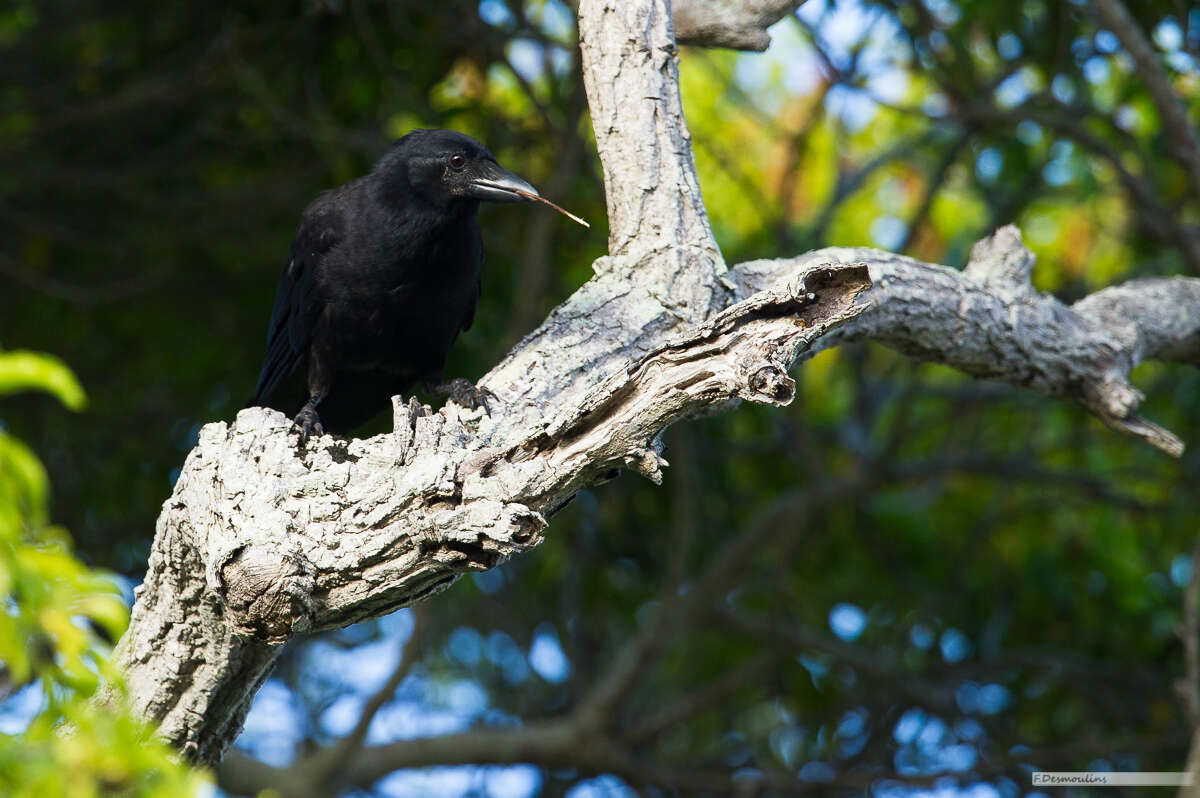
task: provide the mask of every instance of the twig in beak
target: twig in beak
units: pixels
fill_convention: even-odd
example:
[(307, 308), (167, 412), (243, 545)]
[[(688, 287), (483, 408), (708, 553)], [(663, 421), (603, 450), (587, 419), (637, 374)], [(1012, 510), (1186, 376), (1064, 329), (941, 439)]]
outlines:
[(513, 193), (531, 200), (537, 201), (549, 206), (557, 211), (587, 228), (590, 228), (590, 224), (579, 217), (569, 212), (552, 202), (537, 194), (530, 193), (519, 189)]

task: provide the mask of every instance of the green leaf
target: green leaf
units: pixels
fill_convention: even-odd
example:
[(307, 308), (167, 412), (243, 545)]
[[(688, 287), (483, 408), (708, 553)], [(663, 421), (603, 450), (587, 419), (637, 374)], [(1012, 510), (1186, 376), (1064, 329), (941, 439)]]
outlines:
[(46, 521), (46, 506), (49, 494), (49, 481), (45, 469), (34, 453), (24, 443), (0, 431), (0, 539), (16, 537), (28, 526), (39, 527)]
[(51, 355), (22, 350), (0, 353), (0, 397), (23, 391), (40, 390), (53, 394), (69, 409), (79, 411), (86, 406), (86, 395), (72, 371), (58, 358)]

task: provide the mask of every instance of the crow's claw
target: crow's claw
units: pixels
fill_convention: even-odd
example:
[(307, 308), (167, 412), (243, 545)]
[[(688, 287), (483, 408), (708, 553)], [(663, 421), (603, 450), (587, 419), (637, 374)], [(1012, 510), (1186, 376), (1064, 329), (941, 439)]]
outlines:
[(315, 409), (307, 406), (300, 410), (294, 420), (294, 424), (298, 429), (300, 433), (300, 444), (305, 445), (311, 436), (322, 437), (325, 433), (319, 417)]

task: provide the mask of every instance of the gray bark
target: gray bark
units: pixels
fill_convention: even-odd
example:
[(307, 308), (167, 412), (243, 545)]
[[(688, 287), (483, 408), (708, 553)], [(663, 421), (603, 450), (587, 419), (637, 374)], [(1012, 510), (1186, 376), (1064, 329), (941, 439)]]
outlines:
[(754, 51), (766, 51), (771, 41), (767, 29), (802, 5), (805, 0), (673, 0), (672, 13), (677, 41), (682, 44)]
[(658, 481), (665, 465), (659, 433), (675, 421), (747, 400), (778, 405), (791, 401), (794, 385), (787, 372), (794, 362), (843, 339), (873, 339), (916, 356), (1077, 401), (1113, 426), (1177, 454), (1179, 439), (1135, 416), (1139, 394), (1127, 381), (1128, 370), (1145, 358), (1200, 364), (1200, 280), (1142, 280), (1096, 294), (1069, 308), (1027, 284), (1032, 259), (1010, 227), (982, 244), (964, 273), (873, 250), (826, 249), (796, 258), (725, 266), (708, 227), (679, 100), (675, 50), (667, 0), (583, 0), (579, 13), (584, 75), (607, 189), (611, 253), (594, 264), (596, 274), (480, 382), (501, 400), (491, 415), (450, 404), (435, 413), (414, 402), (396, 401), (394, 432), (365, 440), (321, 438), (300, 449), (288, 419), (274, 411), (254, 408), (204, 428), (158, 521), (148, 572), (116, 656), (127, 675), (134, 709), (160, 723), (160, 733), (195, 761), (215, 763), (240, 729), (249, 701), (269, 671), (281, 644), (295, 635), (377, 616), (429, 596), (469, 571), (484, 570), (539, 543), (553, 510), (612, 467), (625, 467)]
[(1146, 359), (1200, 366), (1200, 280), (1182, 277), (1142, 279), (1096, 292), (1071, 306), (1036, 291), (1029, 280), (1035, 257), (1022, 244), (1018, 229), (1009, 225), (976, 245), (963, 272), (876, 250), (857, 248), (827, 248), (787, 261), (762, 261), (743, 264), (731, 270), (741, 295), (768, 285), (781, 268), (806, 269), (814, 264), (867, 263), (871, 269), (870, 309), (819, 342), (814, 351), (848, 340), (873, 340), (919, 359), (947, 364), (975, 376), (1027, 387), (1043, 395), (1077, 401), (1112, 429), (1136, 436), (1178, 458), (1185, 446), (1177, 436), (1137, 414), (1143, 395), (1128, 380), (1132, 369)]

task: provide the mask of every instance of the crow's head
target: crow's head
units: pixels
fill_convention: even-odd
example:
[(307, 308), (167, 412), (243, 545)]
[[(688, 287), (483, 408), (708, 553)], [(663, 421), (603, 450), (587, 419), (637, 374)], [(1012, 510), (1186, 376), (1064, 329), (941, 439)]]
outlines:
[(492, 154), (476, 140), (459, 132), (439, 129), (425, 130), (412, 131), (394, 143), (376, 167), (393, 190), (410, 191), (432, 205), (445, 206), (459, 201), (520, 202), (534, 201), (538, 194), (535, 188), (521, 178), (499, 166)]

